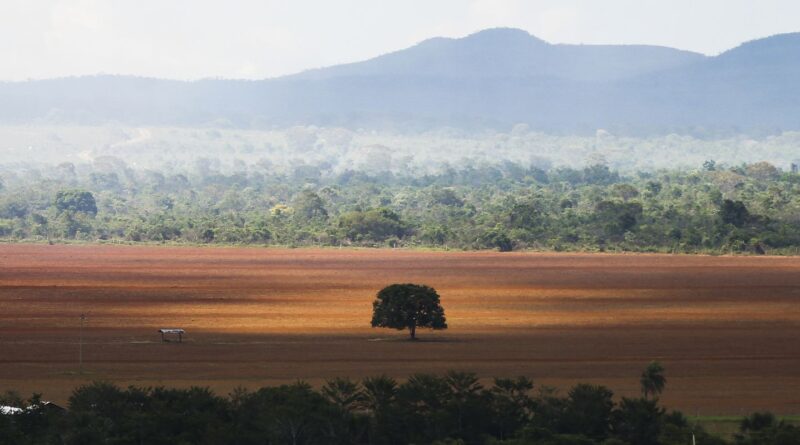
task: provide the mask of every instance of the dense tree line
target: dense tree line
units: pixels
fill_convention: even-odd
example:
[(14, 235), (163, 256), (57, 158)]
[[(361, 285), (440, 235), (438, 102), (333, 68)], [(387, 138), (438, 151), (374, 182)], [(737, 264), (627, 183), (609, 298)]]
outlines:
[[(472, 373), (450, 371), (444, 375), (414, 374), (402, 383), (383, 375), (356, 381), (336, 377), (317, 390), (304, 382), (254, 390), (237, 389), (224, 398), (203, 387), (184, 389), (130, 387), (125, 389), (101, 381), (74, 389), (66, 411), (46, 408), (37, 394), (27, 402), (8, 392), (0, 404), (21, 408), (14, 414), (0, 415), (0, 444), (238, 444), (391, 444), (626, 445), (682, 445), (691, 443), (693, 434), (699, 445), (728, 444), (721, 438), (709, 435), (679, 412), (664, 409), (656, 396), (664, 386), (648, 379), (659, 376), (660, 367), (651, 365), (642, 375), (643, 398), (615, 398), (611, 390), (602, 386), (578, 384), (561, 397), (553, 388), (540, 387), (536, 392), (529, 378), (497, 378), (487, 387)], [(740, 431), (731, 442), (737, 445), (800, 444), (800, 429), (765, 413), (757, 413), (742, 420)]]
[(288, 171), (243, 166), (239, 172), (222, 173), (206, 166), (182, 172), (136, 170), (120, 160), (94, 165), (65, 164), (24, 171), (0, 170), (0, 239), (52, 241), (70, 240), (136, 242), (203, 243), (303, 246), (319, 245), (412, 246), (465, 249), (618, 250), (622, 251), (796, 253), (800, 243), (800, 175), (781, 171), (766, 162), (724, 168), (712, 161), (695, 171), (661, 171), (622, 175), (600, 164), (580, 169), (562, 168), (543, 169), (509, 162), (443, 169), (439, 173), (425, 175), (334, 171), (323, 165), (300, 164)]

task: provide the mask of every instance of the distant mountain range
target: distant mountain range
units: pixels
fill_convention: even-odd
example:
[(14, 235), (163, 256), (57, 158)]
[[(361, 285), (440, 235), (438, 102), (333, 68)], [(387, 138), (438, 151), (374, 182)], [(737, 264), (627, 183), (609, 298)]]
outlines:
[(664, 47), (635, 45), (553, 45), (517, 29), (489, 29), (459, 39), (433, 38), (406, 49), (361, 62), (312, 70), (285, 77), (256, 81), (234, 80), (205, 80), (189, 82), (122, 76), (92, 76), (33, 81), (0, 83), (0, 123), (55, 123), (149, 125), (213, 125), (243, 127), (268, 127), (305, 124), (404, 129), (425, 129), (442, 126), (476, 129), (487, 127), (506, 128), (517, 123), (527, 123), (533, 129), (560, 132), (581, 132), (604, 128), (623, 132), (760, 131), (800, 130), (800, 33), (784, 34), (750, 42), (714, 57)]

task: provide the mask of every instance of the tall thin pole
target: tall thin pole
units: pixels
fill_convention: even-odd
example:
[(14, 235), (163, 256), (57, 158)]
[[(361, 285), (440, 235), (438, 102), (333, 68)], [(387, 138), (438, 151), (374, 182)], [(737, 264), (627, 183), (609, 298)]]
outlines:
[(83, 360), (82, 359), (83, 337), (83, 329), (85, 318), (85, 314), (81, 314), (80, 318), (80, 322), (79, 345), (79, 374), (82, 374), (83, 370), (82, 369), (82, 364)]

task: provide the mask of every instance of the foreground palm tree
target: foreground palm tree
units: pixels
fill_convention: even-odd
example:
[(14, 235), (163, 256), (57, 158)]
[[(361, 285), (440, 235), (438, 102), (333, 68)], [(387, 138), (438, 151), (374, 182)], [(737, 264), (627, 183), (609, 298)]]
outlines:
[(658, 361), (652, 361), (641, 374), (640, 381), (643, 398), (648, 399), (650, 395), (656, 396), (662, 393), (666, 383), (666, 379), (664, 375), (664, 368)]

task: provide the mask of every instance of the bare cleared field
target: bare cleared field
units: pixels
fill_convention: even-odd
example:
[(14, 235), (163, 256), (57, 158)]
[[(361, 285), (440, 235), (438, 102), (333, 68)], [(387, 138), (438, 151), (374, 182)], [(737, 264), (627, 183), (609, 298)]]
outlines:
[[(239, 385), (252, 387), (304, 379), (316, 384), (332, 376), (359, 377), (383, 373), (400, 378), (415, 372), (442, 372), (448, 369), (472, 370), (485, 377), (527, 375), (539, 383), (565, 388), (579, 381), (604, 383), (623, 396), (638, 392), (638, 373), (650, 360), (659, 359), (667, 367), (668, 381), (664, 402), (689, 414), (738, 414), (764, 408), (782, 414), (800, 414), (800, 258), (582, 254), (462, 253), (376, 250), (217, 248), (95, 246), (0, 245), (0, 390), (43, 391), (46, 397), (64, 402), (73, 387), (90, 380), (109, 380), (125, 385), (204, 385), (223, 393)], [(372, 298), (381, 287), (394, 282), (419, 282), (438, 289), (451, 328), (443, 332), (420, 331), (421, 342), (407, 342), (405, 332), (369, 328)], [(183, 344), (160, 342), (158, 327), (183, 327), (189, 333)], [(78, 375), (79, 314), (89, 316), (84, 333), (84, 375)]]

